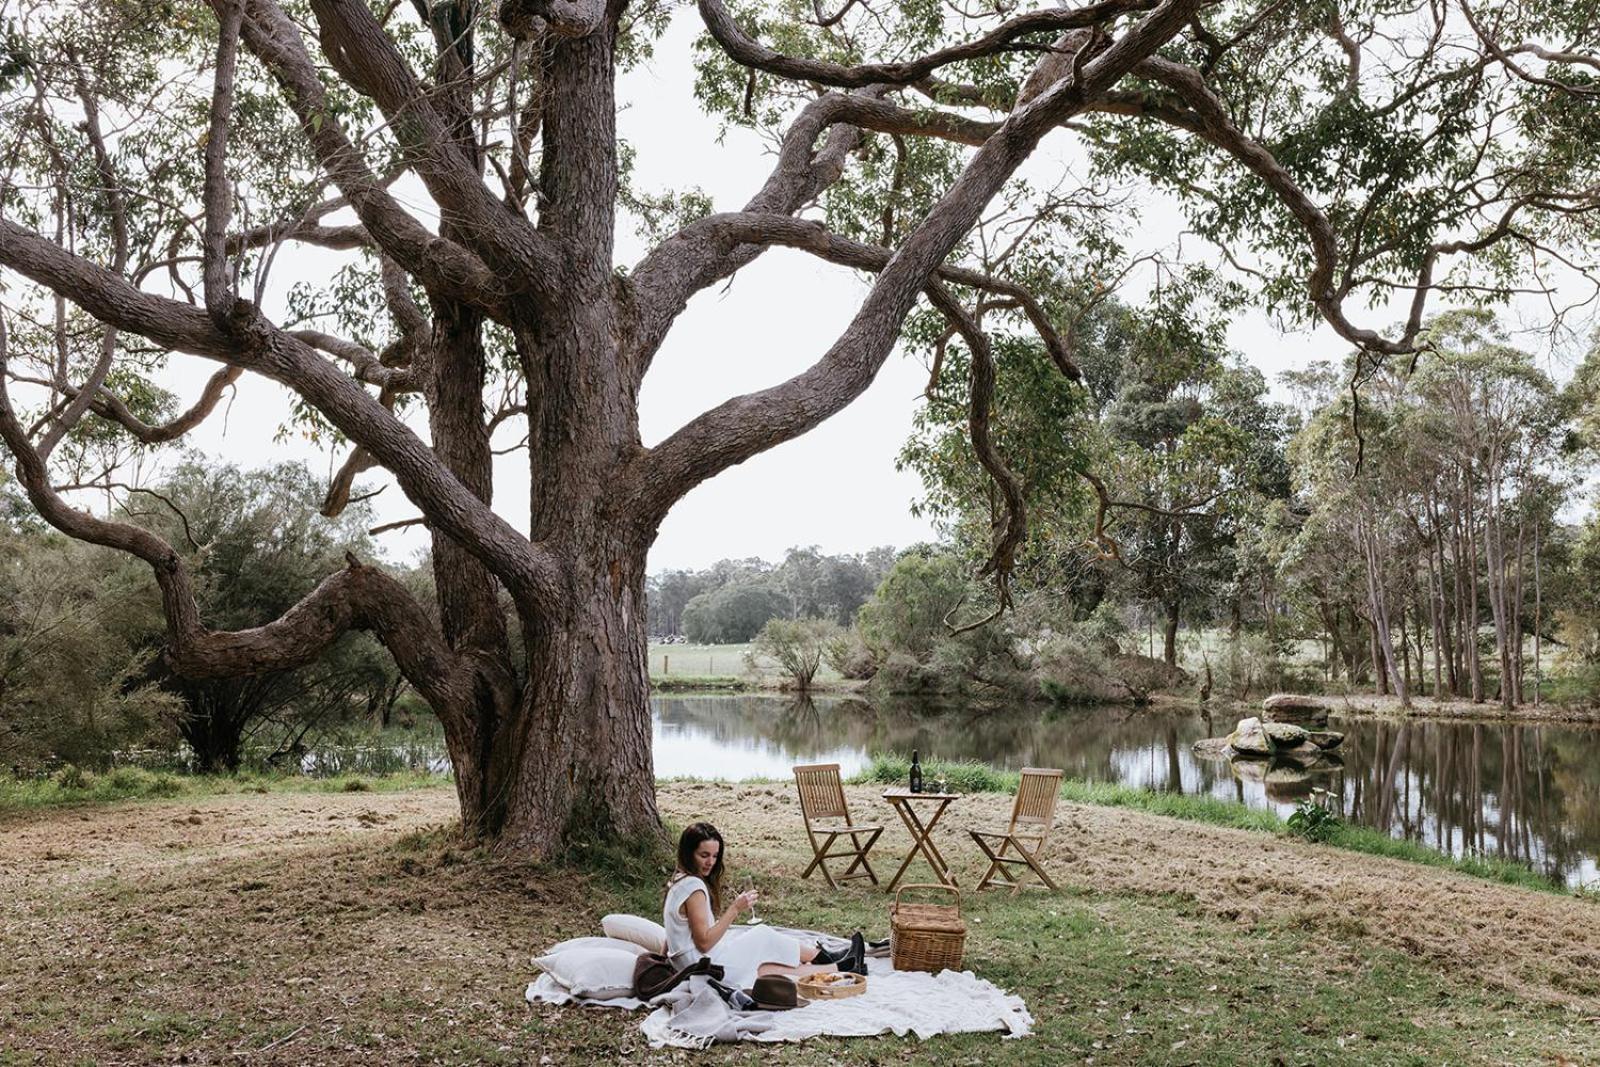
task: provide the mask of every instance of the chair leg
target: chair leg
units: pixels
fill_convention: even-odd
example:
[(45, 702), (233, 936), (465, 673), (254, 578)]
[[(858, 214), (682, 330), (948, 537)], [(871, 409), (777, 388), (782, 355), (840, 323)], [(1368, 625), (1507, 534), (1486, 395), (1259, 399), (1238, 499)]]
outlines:
[[(974, 891), (981, 891), (989, 887), (998, 876), (1004, 877), (1007, 882), (1011, 881), (1009, 873), (1004, 871), (1004, 862), (999, 854), (994, 851), (985, 839), (976, 832), (969, 831), (974, 841), (985, 855), (991, 862), (988, 869)], [(1005, 849), (1004, 843), (1000, 850), (1002, 855)]]
[(857, 833), (851, 833), (852, 843), (856, 850), (855, 854), (856, 858), (845, 872), (842, 878), (850, 878), (858, 866), (864, 869), (865, 874), (874, 886), (878, 885), (878, 879), (868, 860), (867, 855), (882, 832), (881, 830), (872, 831), (864, 847), (861, 843)]
[(997, 866), (992, 860), (987, 869), (974, 888), (974, 892), (980, 892), (987, 888), (990, 880), (994, 873)]
[[(1052, 890), (1060, 889), (1041, 866), (1043, 841), (1031, 852), (1019, 842), (1010, 836), (1004, 837), (998, 850), (993, 849), (978, 833), (969, 831), (974, 840), (991, 861), (988, 869), (976, 888), (982, 890), (1001, 882), (1010, 889), (1013, 896), (1018, 894), (1025, 883), (1022, 877), (1013, 874), (1010, 868), (1014, 866), (1022, 866), (1036, 874), (1043, 884)], [(1014, 849), (1015, 855), (1006, 855)]]
[(815, 838), (811, 839), (814, 852), (814, 859), (802, 875), (802, 879), (808, 878), (813, 869), (820, 870), (829, 887), (836, 890), (838, 886), (836, 881), (824, 862), (826, 858), (843, 858), (829, 856), (833, 842), (839, 835), (836, 833), (830, 834), (821, 848), (817, 847)]
[[(1059, 888), (1045, 871), (1042, 865), (1044, 843), (1040, 842), (1039, 846), (1032, 853), (1018, 845), (1017, 852), (1030, 870), (1052, 891), (1059, 891)], [(1020, 890), (1022, 881), (1018, 880), (1015, 890)]]

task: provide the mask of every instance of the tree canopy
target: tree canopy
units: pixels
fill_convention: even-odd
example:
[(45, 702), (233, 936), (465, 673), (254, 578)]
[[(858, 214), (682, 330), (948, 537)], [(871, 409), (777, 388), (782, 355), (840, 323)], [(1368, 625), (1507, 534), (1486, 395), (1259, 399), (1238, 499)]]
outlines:
[[(1595, 208), (1594, 21), (1560, 4), (1104, 0), (1081, 7), (964, 9), (909, 0), (737, 5), (699, 0), (698, 99), (723, 121), (757, 128), (773, 146), (771, 176), (740, 206), (634, 189), (616, 131), (616, 74), (651, 53), (671, 6), (622, 0), (215, 1), (211, 3), (23, 3), (3, 40), (0, 265), (6, 268), (0, 430), (32, 509), (65, 535), (126, 551), (148, 564), (163, 593), (169, 667), (193, 677), (260, 673), (310, 662), (351, 628), (372, 630), (444, 723), (467, 828), (540, 855), (580, 824), (607, 832), (655, 832), (645, 669), (644, 554), (664, 515), (692, 488), (732, 466), (805, 433), (861, 396), (904, 334), (945, 375), (939, 352), (966, 351), (967, 440), (997, 502), (984, 565), (1002, 601), (1026, 530), (1025, 462), (996, 437), (997, 351), (1033, 345), (1062, 376), (1079, 379), (1078, 330), (1120, 280), (1157, 259), (1177, 277), (1218, 275), (1218, 301), (1255, 300), (1295, 320), (1319, 316), (1356, 349), (1356, 380), (1421, 349), (1428, 300), (1495, 301), (1561, 263), (1581, 273)], [(72, 493), (113, 480), (145, 451), (175, 440), (257, 378), (293, 392), (306, 428), (345, 456), (323, 504), (330, 515), (348, 504), (360, 473), (380, 469), (402, 489), (432, 537), (436, 611), (381, 569), (353, 559), (279, 616), (240, 630), (202, 616), (190, 567), (161, 534), (73, 507)], [(704, 411), (649, 448), (639, 438), (637, 395), (654, 356), (688, 302), (778, 245), (871, 275), (871, 285), (844, 333), (801, 374)], [(1169, 264), (1170, 250), (1142, 248), (1126, 189), (1165, 189), (1227, 265)], [(527, 454), (531, 513), (518, 522), (494, 510), (493, 435), (509, 423)], [(1043, 185), (1019, 175), (1045, 137), (1069, 139), (1087, 156), (1090, 174)], [(344, 252), (346, 264), (330, 278), (294, 279), (285, 314), (268, 313), (297, 243)], [(214, 369), (196, 397), (169, 396), (151, 378), (169, 360), (194, 358)], [(655, 244), (637, 263), (616, 261), (617, 227), (637, 221)], [(1370, 303), (1407, 302), (1399, 327), (1371, 322)]]

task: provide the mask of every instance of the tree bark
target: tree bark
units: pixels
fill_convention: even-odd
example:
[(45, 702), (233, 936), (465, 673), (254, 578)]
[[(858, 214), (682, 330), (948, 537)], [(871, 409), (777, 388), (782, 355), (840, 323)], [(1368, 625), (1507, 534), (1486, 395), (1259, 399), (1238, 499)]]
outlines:
[(1536, 521), (1534, 526), (1533, 545), (1534, 567), (1534, 701), (1535, 707), (1541, 703), (1542, 676), (1541, 665), (1542, 621), (1542, 592), (1541, 579), (1540, 544), (1541, 524)]
[(1177, 638), (1179, 629), (1181, 602), (1175, 599), (1164, 603), (1165, 616), (1163, 636), (1164, 636), (1163, 653), (1164, 662), (1171, 667), (1177, 667)]
[(1471, 698), (1474, 703), (1483, 703), (1485, 699), (1484, 683), (1478, 637), (1479, 609), (1477, 570), (1479, 556), (1476, 533), (1471, 480), (1469, 476), (1464, 479), (1465, 494), (1464, 527), (1468, 565), (1465, 569), (1464, 579), (1467, 585), (1466, 613), (1463, 620), (1462, 633), (1470, 674)]
[[(1382, 560), (1377, 535), (1363, 523), (1358, 529), (1365, 555), (1369, 597), (1372, 611), (1374, 666), (1380, 675), (1380, 681), (1391, 682), (1402, 706), (1409, 708), (1411, 704), (1406, 679), (1400, 671), (1395, 655), (1386, 596), (1382, 584)], [(1380, 693), (1387, 693), (1387, 685), (1380, 685)]]

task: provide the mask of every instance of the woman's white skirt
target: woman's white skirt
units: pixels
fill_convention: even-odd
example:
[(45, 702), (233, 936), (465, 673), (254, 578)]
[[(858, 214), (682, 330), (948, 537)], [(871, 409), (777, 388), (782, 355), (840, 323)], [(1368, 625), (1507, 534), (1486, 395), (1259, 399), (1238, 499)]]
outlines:
[(724, 982), (737, 988), (748, 988), (753, 985), (759, 968), (764, 964), (771, 963), (794, 967), (800, 964), (801, 943), (793, 938), (777, 932), (763, 925), (743, 926), (735, 925), (722, 937), (709, 954), (712, 961), (725, 969)]

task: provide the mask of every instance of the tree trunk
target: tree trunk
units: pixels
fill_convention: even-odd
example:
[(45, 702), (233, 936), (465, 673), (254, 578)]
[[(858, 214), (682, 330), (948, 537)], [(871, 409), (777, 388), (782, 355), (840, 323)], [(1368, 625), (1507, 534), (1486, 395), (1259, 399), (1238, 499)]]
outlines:
[(1383, 658), (1379, 648), (1376, 623), (1369, 620), (1368, 625), (1368, 647), (1370, 664), (1373, 670), (1376, 695), (1389, 696), (1389, 682), (1387, 673), (1384, 668)]
[[(1369, 530), (1362, 530), (1361, 535), (1365, 551), (1368, 588), (1372, 611), (1373, 629), (1374, 668), (1380, 673), (1380, 679), (1392, 683), (1403, 707), (1410, 708), (1410, 697), (1405, 677), (1401, 674), (1395, 656), (1386, 598), (1382, 585), (1381, 556), (1377, 536)], [(1387, 694), (1387, 685), (1382, 685), (1379, 692)]]
[(1433, 520), (1433, 549), (1429, 556), (1431, 609), (1433, 613), (1434, 633), (1434, 694), (1436, 700), (1443, 701), (1443, 692), (1441, 685), (1441, 659), (1449, 658), (1443, 665), (1443, 672), (1447, 673), (1451, 696), (1456, 694), (1457, 681), (1445, 588), (1445, 562), (1443, 530), (1438, 518), (1436, 502), (1430, 501), (1430, 510)]
[(1507, 573), (1497, 457), (1492, 450), (1485, 517), (1485, 562), (1492, 621), (1495, 629), (1496, 658), (1499, 676), (1498, 698), (1502, 707), (1508, 710), (1513, 706), (1513, 681), (1509, 642)]
[(1180, 601), (1174, 600), (1164, 604), (1166, 614), (1165, 619), (1163, 653), (1165, 663), (1169, 666), (1177, 667), (1177, 655), (1176, 646), (1180, 617)]
[(1524, 661), (1521, 617), (1524, 597), (1524, 574), (1523, 561), (1525, 550), (1525, 521), (1519, 516), (1517, 529), (1515, 571), (1509, 615), (1509, 633), (1512, 643), (1512, 701), (1519, 706), (1524, 702), (1523, 691)]
[(1534, 595), (1535, 599), (1534, 614), (1534, 703), (1537, 707), (1541, 702), (1542, 673), (1541, 668), (1542, 618), (1542, 597), (1540, 551), (1540, 524), (1536, 521), (1534, 527), (1533, 544), (1534, 566)]
[(508, 776), (500, 846), (517, 852), (535, 852), (549, 841), (593, 834), (638, 838), (661, 834), (652, 766), (643, 554), (631, 559), (596, 557), (591, 582), (569, 620), (556, 627), (537, 619), (524, 627), (530, 663), (540, 665), (529, 680), (521, 718), (526, 725), (510, 747), (514, 754), (502, 776)]
[(1464, 577), (1467, 585), (1467, 609), (1462, 628), (1464, 642), (1470, 674), (1471, 698), (1474, 703), (1485, 702), (1484, 683), (1478, 637), (1478, 624), (1480, 616), (1478, 597), (1477, 567), (1479, 559), (1472, 503), (1470, 481), (1467, 486), (1465, 523), (1467, 560)]

